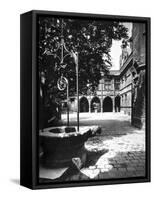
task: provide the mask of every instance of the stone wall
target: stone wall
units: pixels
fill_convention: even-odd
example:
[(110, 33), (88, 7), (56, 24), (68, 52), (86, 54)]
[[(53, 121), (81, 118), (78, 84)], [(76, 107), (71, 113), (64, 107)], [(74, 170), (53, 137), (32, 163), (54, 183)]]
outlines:
[(141, 65), (145, 64), (146, 49), (145, 44), (146, 40), (145, 25), (144, 23), (133, 23), (132, 36), (133, 53), (134, 62), (135, 61), (137, 61), (139, 65)]
[(120, 81), (120, 88), (121, 104), (121, 111), (125, 114), (131, 115), (132, 105), (132, 76), (130, 71), (129, 69), (121, 76)]
[(146, 39), (145, 24), (143, 23), (134, 23), (133, 26), (132, 36), (133, 48), (133, 53), (134, 65), (136, 72), (133, 79), (133, 86), (132, 101), (133, 105), (132, 110), (132, 124), (137, 127), (139, 128), (143, 128), (145, 125), (145, 109), (146, 111), (145, 104), (145, 88), (146, 80), (145, 76), (146, 72)]
[(137, 83), (134, 86), (132, 96), (133, 105), (132, 114), (132, 125), (133, 125), (139, 128), (144, 128), (145, 126), (145, 70), (141, 70), (139, 74)]

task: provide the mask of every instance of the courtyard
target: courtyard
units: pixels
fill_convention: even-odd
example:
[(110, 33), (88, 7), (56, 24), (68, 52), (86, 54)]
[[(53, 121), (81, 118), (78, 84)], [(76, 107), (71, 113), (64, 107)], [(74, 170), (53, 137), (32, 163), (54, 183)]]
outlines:
[[(97, 134), (93, 137), (88, 139), (85, 143), (85, 148), (87, 152), (87, 157), (86, 162), (84, 166), (80, 168), (75, 166), (57, 169), (50, 169), (40, 168), (40, 178), (45, 181), (51, 181), (53, 180), (62, 181), (85, 180), (122, 178), (141, 177), (145, 176), (145, 130), (141, 130), (132, 126), (130, 122), (130, 116), (120, 113), (114, 113), (111, 112), (107, 113), (80, 113), (80, 126), (98, 125), (101, 129), (101, 132)], [(72, 113), (69, 117), (70, 117), (70, 126), (76, 126), (76, 113)], [(64, 125), (67, 123), (67, 115), (63, 113), (62, 117), (62, 121)]]
[[(116, 179), (139, 177), (145, 177), (147, 172), (145, 162), (145, 145), (146, 141), (145, 136), (145, 65), (145, 55), (141, 56), (145, 49), (145, 44), (139, 41), (145, 41), (145, 28), (144, 24), (112, 22), (87, 21), (75, 19), (70, 20), (61, 18), (39, 18), (40, 27), (39, 44), (40, 45), (39, 58), (40, 91), (39, 110), (39, 151), (39, 163), (39, 180), (45, 182), (56, 182), (86, 180), (93, 180)], [(113, 51), (119, 47), (118, 54)], [(133, 55), (135, 49), (137, 54)], [(114, 40), (119, 42), (114, 44)], [(138, 50), (142, 48), (142, 52)]]

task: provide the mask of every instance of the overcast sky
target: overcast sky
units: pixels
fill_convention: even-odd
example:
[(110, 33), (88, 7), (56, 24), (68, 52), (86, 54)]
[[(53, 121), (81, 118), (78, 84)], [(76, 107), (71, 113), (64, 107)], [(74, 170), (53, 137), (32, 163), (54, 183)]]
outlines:
[[(113, 43), (111, 49), (111, 51), (110, 55), (111, 53), (112, 62), (113, 66), (112, 66), (111, 70), (119, 70), (119, 61), (121, 53), (121, 46), (120, 48), (122, 40), (118, 41), (113, 40)], [(128, 33), (130, 37), (131, 35), (132, 27), (132, 23), (123, 23), (128, 29), (129, 30)]]

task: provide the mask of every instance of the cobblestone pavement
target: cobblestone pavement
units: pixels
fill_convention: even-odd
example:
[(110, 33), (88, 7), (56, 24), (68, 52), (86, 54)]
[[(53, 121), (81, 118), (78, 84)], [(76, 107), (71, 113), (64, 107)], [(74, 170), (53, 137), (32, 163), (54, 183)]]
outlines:
[[(88, 168), (84, 168), (80, 171), (90, 178), (99, 178), (103, 179), (108, 178), (122, 178), (126, 177), (145, 176), (145, 140), (144, 133), (142, 132), (135, 132), (137, 133), (133, 133), (130, 135), (128, 134), (123, 136), (110, 138), (109, 136), (101, 137), (100, 139), (100, 136), (96, 137), (94, 141), (91, 141), (93, 140), (87, 142), (86, 147), (89, 151), (96, 151), (96, 155), (97, 155), (97, 151), (102, 151), (102, 153), (104, 149), (104, 153), (98, 158), (98, 160), (93, 159), (93, 160), (94, 161), (89, 164)], [(102, 150), (100, 149), (103, 148)]]
[[(98, 136), (91, 138), (86, 142), (85, 147), (88, 151), (87, 162), (85, 167), (81, 169), (81, 173), (68, 178), (69, 180), (99, 179), (119, 178), (134, 177), (145, 176), (145, 130), (140, 130), (130, 125), (130, 117), (119, 113), (107, 113), (101, 116), (101, 115), (95, 116), (95, 118), (91, 119), (90, 118), (82, 121), (82, 124), (86, 124), (87, 121), (94, 124), (98, 124), (102, 126), (102, 133)], [(100, 122), (100, 116), (102, 117)]]
[[(104, 114), (83, 114), (80, 117), (81, 122), (79, 123), (82, 125), (97, 125), (101, 126), (102, 130), (101, 134), (91, 138), (85, 143), (85, 147), (87, 151), (87, 161), (84, 167), (79, 171), (74, 172), (69, 174), (70, 175), (65, 176), (65, 181), (75, 180), (104, 179), (122, 178), (135, 177), (140, 177), (145, 176), (145, 130), (140, 130), (130, 125), (130, 117), (126, 115), (119, 113), (106, 113)], [(69, 124), (75, 125), (76, 115), (73, 114)], [(64, 122), (66, 118), (63, 115)]]

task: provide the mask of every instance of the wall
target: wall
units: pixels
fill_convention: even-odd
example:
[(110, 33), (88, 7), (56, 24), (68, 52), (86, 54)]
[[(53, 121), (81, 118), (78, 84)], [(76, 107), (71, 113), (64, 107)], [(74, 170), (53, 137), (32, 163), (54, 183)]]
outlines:
[(125, 114), (131, 115), (132, 105), (132, 76), (130, 70), (130, 68), (128, 68), (128, 69), (120, 78), (120, 88), (121, 104), (121, 112), (123, 112)]
[(146, 53), (145, 48), (145, 40), (146, 34), (145, 29), (145, 25), (141, 23), (135, 23), (134, 22), (132, 31), (133, 45), (133, 56), (136, 61), (137, 59), (138, 64), (140, 65), (145, 64), (145, 57)]
[(145, 25), (143, 24), (136, 23), (134, 24), (133, 25), (133, 30), (132, 34), (133, 42), (133, 52), (134, 62), (136, 62), (137, 76), (138, 76), (136, 81), (134, 81), (133, 88), (133, 96), (132, 101), (133, 105), (132, 116), (132, 124), (135, 126), (140, 128), (145, 127), (145, 84), (145, 72), (146, 68), (145, 61), (146, 56), (145, 45), (145, 36), (146, 38)]

